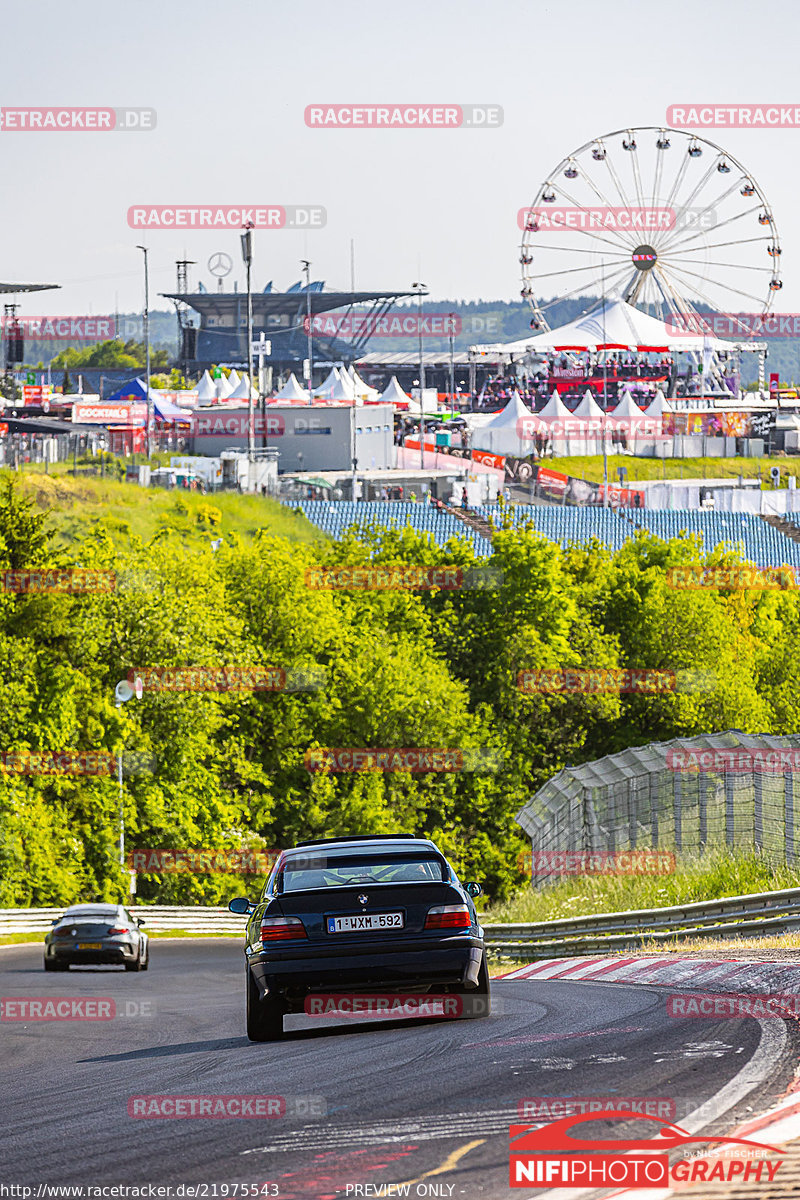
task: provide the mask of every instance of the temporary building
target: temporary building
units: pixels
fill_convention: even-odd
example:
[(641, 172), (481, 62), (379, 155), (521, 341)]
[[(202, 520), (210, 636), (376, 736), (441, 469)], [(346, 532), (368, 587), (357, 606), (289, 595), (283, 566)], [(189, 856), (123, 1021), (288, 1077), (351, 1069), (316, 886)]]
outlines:
[[(518, 358), (524, 355), (560, 351), (634, 350), (641, 352), (662, 352), (702, 351), (704, 347), (703, 335), (675, 331), (666, 323), (628, 304), (619, 297), (608, 297), (579, 318), (555, 329), (510, 343), (472, 346), (470, 352), (476, 354), (488, 354), (503, 358)], [(713, 350), (731, 350), (732, 342), (712, 337), (709, 342)]]

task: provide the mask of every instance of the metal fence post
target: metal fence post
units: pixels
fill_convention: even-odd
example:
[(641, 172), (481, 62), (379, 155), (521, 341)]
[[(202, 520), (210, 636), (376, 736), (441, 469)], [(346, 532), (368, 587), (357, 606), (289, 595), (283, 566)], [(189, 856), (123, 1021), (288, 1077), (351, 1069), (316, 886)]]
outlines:
[(753, 775), (754, 803), (754, 844), (759, 850), (763, 849), (763, 778), (760, 770), (754, 768)]
[(793, 787), (793, 772), (785, 769), (784, 776), (785, 827), (785, 855), (787, 863), (793, 863), (795, 858), (794, 802)]
[(698, 778), (698, 800), (699, 822), (699, 846), (704, 847), (707, 842), (707, 793), (708, 777), (704, 771), (700, 771)]
[(673, 773), (673, 807), (674, 837), (675, 847), (679, 852), (682, 848), (682, 805), (683, 801), (682, 782), (682, 776), (679, 770)]
[(734, 845), (734, 796), (733, 777), (730, 773), (726, 771), (724, 776), (725, 796), (725, 821), (726, 845), (731, 849)]
[(651, 834), (651, 844), (653, 848), (657, 847), (659, 842), (658, 799), (658, 785), (660, 777), (653, 772), (648, 775), (649, 785), (650, 816)]

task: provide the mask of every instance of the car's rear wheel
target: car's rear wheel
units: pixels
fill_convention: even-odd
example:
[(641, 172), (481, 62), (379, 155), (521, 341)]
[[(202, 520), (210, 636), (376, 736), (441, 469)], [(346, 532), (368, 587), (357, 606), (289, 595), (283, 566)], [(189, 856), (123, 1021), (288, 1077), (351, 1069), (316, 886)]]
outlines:
[(462, 1019), (479, 1019), (491, 1015), (491, 990), (485, 953), (479, 971), (477, 988), (469, 989), (462, 985), (450, 989), (451, 993), (460, 996), (463, 1002)]
[(273, 1041), (282, 1038), (284, 1007), (280, 998), (269, 995), (261, 1000), (250, 970), (246, 968), (247, 983), (246, 988), (246, 1029), (249, 1040), (257, 1042)]
[(137, 957), (137, 958), (131, 962), (125, 962), (124, 966), (126, 971), (133, 972), (143, 971), (147, 969), (147, 962), (146, 957), (143, 961), (141, 945)]
[(45, 971), (65, 971), (69, 969), (69, 963), (61, 962), (55, 959), (50, 959), (44, 958), (44, 967)]

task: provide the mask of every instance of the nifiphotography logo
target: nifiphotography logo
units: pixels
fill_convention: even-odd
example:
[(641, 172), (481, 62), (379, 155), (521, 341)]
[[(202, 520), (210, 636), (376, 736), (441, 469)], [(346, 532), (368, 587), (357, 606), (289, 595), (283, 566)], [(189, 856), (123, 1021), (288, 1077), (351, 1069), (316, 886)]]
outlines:
[[(750, 1158), (722, 1158), (710, 1152), (705, 1156), (681, 1159), (671, 1164), (667, 1152), (689, 1145), (730, 1145), (754, 1148), (768, 1154), (780, 1154), (778, 1147), (745, 1139), (707, 1135), (693, 1135), (679, 1126), (651, 1117), (613, 1109), (600, 1112), (572, 1115), (545, 1125), (510, 1125), (510, 1187), (545, 1185), (552, 1188), (581, 1186), (596, 1188), (620, 1187), (645, 1188), (669, 1188), (683, 1183), (701, 1181), (750, 1182), (772, 1182), (784, 1159)], [(583, 1138), (570, 1132), (575, 1125), (600, 1121), (641, 1121), (658, 1126), (657, 1133), (635, 1138), (607, 1139)]]

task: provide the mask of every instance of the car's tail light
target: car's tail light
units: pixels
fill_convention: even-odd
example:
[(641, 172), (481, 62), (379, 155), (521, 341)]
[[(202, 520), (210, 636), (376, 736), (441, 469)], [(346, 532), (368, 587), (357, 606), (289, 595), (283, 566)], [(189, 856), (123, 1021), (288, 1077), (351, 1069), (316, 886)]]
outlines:
[(261, 938), (262, 944), (290, 940), (305, 939), (307, 935), (302, 921), (295, 917), (284, 917), (280, 918), (264, 918), (261, 923)]
[(64, 927), (63, 928), (59, 928), (54, 931), (54, 936), (57, 938), (68, 938), (71, 934), (70, 928)]
[(113, 935), (124, 934), (129, 932), (129, 927), (110, 927), (107, 932), (108, 935)]
[(432, 907), (428, 913), (424, 929), (467, 929), (472, 925), (469, 910), (466, 905), (445, 905)]

